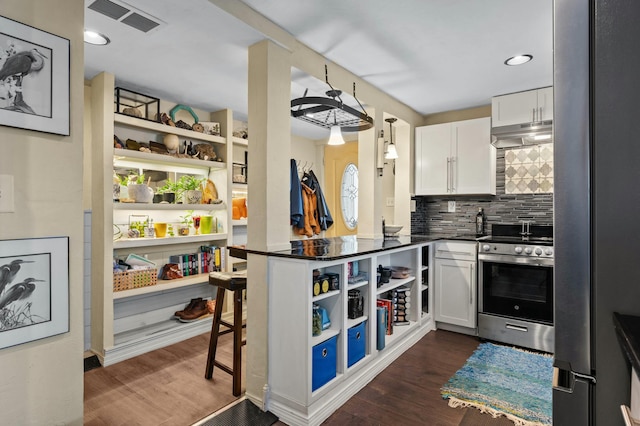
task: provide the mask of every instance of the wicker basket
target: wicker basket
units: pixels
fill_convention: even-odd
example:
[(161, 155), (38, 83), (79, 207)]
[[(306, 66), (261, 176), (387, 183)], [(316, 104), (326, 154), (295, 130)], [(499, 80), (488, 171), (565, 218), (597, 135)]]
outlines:
[(158, 270), (154, 268), (152, 269), (132, 270), (120, 272), (114, 272), (113, 277), (113, 290), (114, 292), (149, 286), (156, 285), (157, 281)]

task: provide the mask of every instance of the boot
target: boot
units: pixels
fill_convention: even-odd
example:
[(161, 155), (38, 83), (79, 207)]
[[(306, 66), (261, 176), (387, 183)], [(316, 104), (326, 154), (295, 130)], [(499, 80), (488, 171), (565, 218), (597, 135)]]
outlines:
[(187, 310), (179, 317), (179, 321), (184, 322), (191, 322), (199, 319), (204, 316), (209, 315), (209, 310), (207, 304), (207, 300), (201, 300), (196, 303), (192, 310)]
[(176, 311), (174, 314), (175, 317), (179, 318), (186, 312), (192, 310), (199, 301), (202, 301), (202, 297), (200, 297), (195, 299), (191, 299), (190, 303), (186, 306), (184, 310)]

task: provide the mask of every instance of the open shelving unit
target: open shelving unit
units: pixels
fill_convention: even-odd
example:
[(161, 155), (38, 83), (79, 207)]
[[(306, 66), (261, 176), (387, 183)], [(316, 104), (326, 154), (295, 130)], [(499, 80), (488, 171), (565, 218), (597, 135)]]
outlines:
[[(210, 329), (211, 318), (184, 324), (171, 317), (175, 311), (182, 309), (195, 297), (215, 298), (215, 287), (208, 285), (208, 273), (167, 281), (159, 279), (156, 285), (113, 292), (113, 257), (122, 258), (132, 253), (144, 256), (156, 264), (159, 271), (171, 255), (198, 252), (203, 245), (225, 248), (232, 243), (231, 203), (233, 147), (242, 141), (231, 138), (233, 115), (230, 110), (213, 111), (208, 118), (197, 112), (202, 120), (220, 122), (221, 136), (200, 133), (114, 112), (115, 76), (103, 72), (91, 80), (91, 133), (92, 143), (91, 166), (92, 253), (91, 348), (105, 366), (194, 336)], [(214, 183), (221, 203), (216, 204), (114, 203), (112, 195), (112, 179), (115, 168), (139, 170), (164, 173), (174, 179), (185, 174), (206, 177)], [(214, 216), (217, 226), (212, 233), (186, 236), (169, 236), (162, 238), (127, 238), (127, 229), (132, 216), (147, 215), (156, 222), (179, 223), (182, 212), (193, 211), (197, 214)], [(214, 161), (181, 156), (114, 148), (114, 134), (121, 140), (152, 141), (162, 143), (167, 134), (177, 135), (181, 144), (210, 144), (217, 153)], [(160, 100), (161, 111), (169, 111), (174, 104)], [(114, 224), (120, 228), (121, 236), (116, 241), (116, 230)]]
[[(331, 404), (333, 399), (357, 392), (360, 383), (366, 383), (435, 326), (430, 316), (423, 316), (419, 298), (412, 298), (407, 311), (408, 325), (394, 325), (392, 335), (385, 335), (385, 347), (377, 350), (377, 333), (376, 306), (377, 297), (391, 290), (406, 286), (416, 296), (421, 290), (420, 283), (416, 276), (420, 272), (421, 258), (421, 246), (415, 245), (331, 261), (320, 261), (275, 257), (268, 257), (269, 271), (268, 282), (278, 284), (269, 287), (271, 330), (270, 338), (269, 369), (272, 373), (271, 388), (271, 410), (285, 422), (290, 421), (294, 424), (311, 412)], [(315, 353), (334, 337), (336, 347), (335, 374), (315, 388), (312, 384), (317, 369)], [(378, 288), (375, 278), (377, 265), (390, 266), (406, 266), (413, 272), (409, 277), (391, 280)], [(340, 288), (313, 296), (314, 271), (321, 276), (328, 273), (339, 274)], [(327, 313), (332, 325), (318, 336), (312, 336), (312, 304), (319, 304)], [(356, 317), (349, 309), (349, 291), (358, 290), (357, 297), (363, 300), (363, 313)], [(349, 284), (347, 279), (349, 272), (369, 278)], [(361, 329), (365, 342), (352, 340), (350, 336), (357, 335)], [(359, 352), (360, 344), (364, 344), (364, 354)], [(354, 262), (358, 263), (358, 273), (355, 272)], [(350, 359), (353, 353), (358, 355)]]

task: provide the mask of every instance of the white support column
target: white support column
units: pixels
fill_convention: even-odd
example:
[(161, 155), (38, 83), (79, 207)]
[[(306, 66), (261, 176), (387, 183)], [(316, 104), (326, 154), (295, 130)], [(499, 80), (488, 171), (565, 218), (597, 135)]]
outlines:
[[(247, 245), (253, 249), (272, 251), (290, 248), (289, 238), (290, 234), (289, 225), (290, 208), (289, 195), (291, 136), (290, 114), (291, 56), (290, 52), (268, 40), (264, 40), (249, 47), (248, 104), (249, 143), (248, 156), (249, 171), (248, 176), (248, 232)], [(246, 395), (261, 407), (267, 403), (264, 388), (268, 381), (268, 285), (274, 285), (267, 282), (267, 256), (249, 255), (247, 277), (247, 310)]]
[(396, 172), (395, 176), (394, 205), (394, 223), (398, 225), (404, 225), (400, 234), (411, 234), (411, 213), (410, 209), (411, 197), (411, 190), (407, 190), (411, 185), (411, 175), (412, 171), (411, 162), (411, 129), (407, 122), (399, 120), (396, 125), (395, 129), (394, 141), (398, 154), (398, 159), (395, 160), (395, 166)]
[(359, 176), (358, 203), (358, 237), (363, 238), (383, 238), (381, 225), (383, 207), (382, 192), (382, 177), (378, 176), (378, 172), (376, 167), (377, 149), (377, 137), (381, 128), (382, 128), (380, 123), (384, 123), (383, 118), (382, 111), (376, 109), (375, 111), (368, 111), (369, 115), (374, 112), (374, 120), (375, 126), (368, 130), (359, 133), (358, 142), (358, 172)]

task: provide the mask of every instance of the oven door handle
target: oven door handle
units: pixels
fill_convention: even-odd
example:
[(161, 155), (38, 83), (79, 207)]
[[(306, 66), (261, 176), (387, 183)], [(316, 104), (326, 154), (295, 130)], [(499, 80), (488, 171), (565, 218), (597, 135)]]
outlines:
[(512, 330), (523, 332), (528, 332), (528, 328), (524, 326), (515, 325), (507, 323), (505, 326), (505, 328)]
[(533, 265), (547, 267), (554, 267), (554, 258), (534, 257), (530, 257), (510, 255), (503, 255), (487, 254), (483, 253), (478, 255), (478, 262), (506, 263), (507, 264)]

